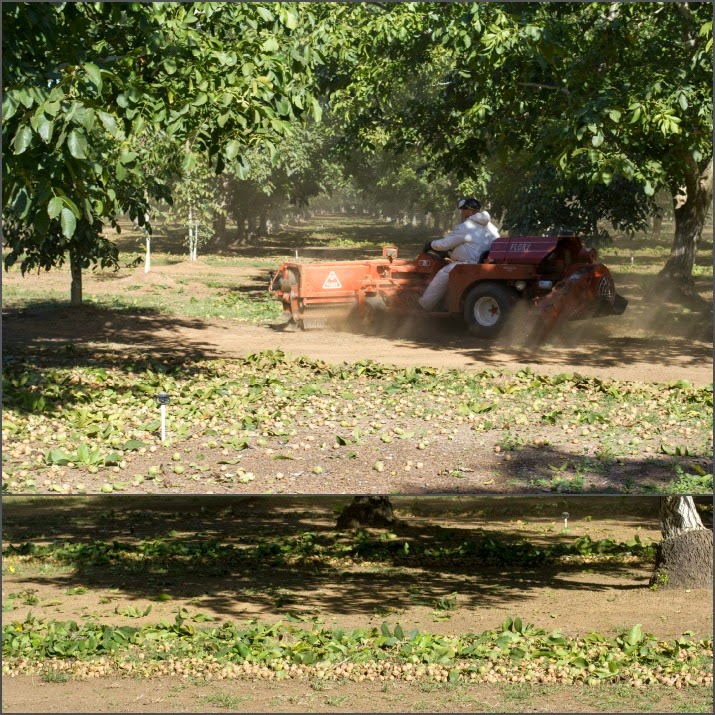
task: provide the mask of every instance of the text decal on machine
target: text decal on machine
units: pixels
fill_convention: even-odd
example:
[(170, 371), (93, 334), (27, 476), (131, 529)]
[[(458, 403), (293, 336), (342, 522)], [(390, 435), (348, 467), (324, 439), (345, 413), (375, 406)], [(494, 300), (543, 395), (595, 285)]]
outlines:
[(340, 281), (334, 271), (331, 271), (325, 281), (323, 285), (323, 289), (339, 289), (343, 287)]

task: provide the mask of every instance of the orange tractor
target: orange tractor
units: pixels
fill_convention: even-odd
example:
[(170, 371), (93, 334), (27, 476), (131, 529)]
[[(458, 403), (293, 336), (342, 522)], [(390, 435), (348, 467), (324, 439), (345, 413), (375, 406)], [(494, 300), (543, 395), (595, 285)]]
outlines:
[(414, 260), (398, 259), (398, 248), (384, 247), (382, 258), (353, 261), (311, 263), (285, 262), (272, 277), (269, 290), (283, 303), (283, 321), (301, 328), (322, 327), (327, 321), (353, 316), (369, 322), (381, 314), (394, 315), (419, 312), (430, 316), (462, 316), (470, 332), (482, 338), (493, 338), (502, 330), (513, 307), (520, 302), (529, 304), (533, 317), (532, 340), (541, 340), (561, 321), (622, 314), (628, 301), (616, 293), (614, 282), (607, 267), (598, 262), (596, 251), (584, 247), (577, 236), (498, 237), (478, 264), (461, 263), (450, 272), (447, 297), (441, 311), (426, 314), (416, 302), (434, 276), (446, 263), (446, 259), (433, 251), (423, 252)]

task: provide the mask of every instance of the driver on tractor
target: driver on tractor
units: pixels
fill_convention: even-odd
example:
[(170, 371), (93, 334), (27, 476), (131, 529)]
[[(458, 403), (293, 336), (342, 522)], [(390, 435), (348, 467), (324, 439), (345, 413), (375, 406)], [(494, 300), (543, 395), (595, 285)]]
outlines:
[(447, 292), (450, 271), (460, 263), (479, 263), (484, 253), (489, 250), (494, 240), (499, 237), (499, 230), (490, 220), (488, 211), (481, 211), (481, 203), (474, 197), (462, 198), (458, 203), (462, 221), (451, 233), (442, 238), (427, 243), (422, 252), (433, 251), (445, 256), (449, 255), (451, 262), (444, 266), (435, 276), (419, 300), (420, 306), (427, 311), (434, 311), (440, 306)]

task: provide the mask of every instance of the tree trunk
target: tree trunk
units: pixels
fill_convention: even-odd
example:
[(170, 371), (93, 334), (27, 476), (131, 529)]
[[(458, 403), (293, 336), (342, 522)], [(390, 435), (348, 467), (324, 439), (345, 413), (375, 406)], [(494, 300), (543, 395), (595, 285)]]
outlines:
[(75, 250), (70, 250), (71, 289), (71, 307), (79, 307), (83, 305), (82, 282), (82, 263), (81, 258)]
[(707, 213), (711, 206), (713, 195), (713, 158), (701, 173), (694, 160), (690, 159), (689, 170), (686, 175), (685, 200), (681, 205), (674, 193), (675, 234), (670, 256), (660, 274), (670, 279), (687, 294), (693, 294), (692, 273), (698, 242), (700, 240)]
[(655, 570), (650, 581), (651, 588), (683, 589), (704, 588), (712, 589), (713, 536), (712, 531), (704, 527), (695, 507), (693, 498), (689, 496), (660, 497), (660, 517), (663, 540), (657, 550)]
[(225, 237), (227, 219), (226, 215), (220, 214), (215, 217), (213, 224), (213, 229), (220, 243)]
[(661, 235), (662, 224), (663, 220), (661, 216), (654, 216), (652, 222), (652, 236), (655, 241), (659, 240)]
[(336, 527), (340, 530), (368, 527), (387, 528), (393, 526), (397, 523), (389, 497), (379, 496), (355, 496), (350, 504), (343, 509), (336, 522)]
[(244, 243), (246, 235), (246, 224), (245, 215), (240, 212), (236, 212), (235, 216), (237, 232), (237, 242), (240, 244)]
[(671, 496), (661, 498), (660, 505), (660, 517), (662, 534), (664, 539), (675, 537), (686, 531), (705, 528), (697, 511), (692, 497), (685, 497)]

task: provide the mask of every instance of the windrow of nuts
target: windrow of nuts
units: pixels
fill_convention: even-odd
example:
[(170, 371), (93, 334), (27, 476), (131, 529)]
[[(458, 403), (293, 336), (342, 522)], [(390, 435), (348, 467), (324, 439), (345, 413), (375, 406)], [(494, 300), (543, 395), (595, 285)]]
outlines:
[(310, 665), (299, 665), (283, 660), (262, 664), (245, 661), (238, 663), (220, 661), (214, 657), (168, 658), (162, 661), (146, 660), (142, 652), (129, 659), (102, 657), (94, 660), (31, 660), (24, 658), (4, 659), (2, 674), (10, 678), (22, 675), (62, 676), (81, 680), (111, 676), (151, 677), (168, 676), (187, 678), (200, 678), (211, 681), (243, 679), (251, 680), (314, 679), (361, 682), (370, 681), (415, 681), (475, 683), (533, 683), (563, 685), (581, 683), (591, 686), (622, 683), (638, 688), (659, 684), (679, 689), (690, 686), (713, 687), (713, 672), (699, 663), (648, 667), (640, 665), (629, 666), (610, 676), (597, 677), (594, 664), (583, 668), (565, 665), (559, 666), (542, 659), (503, 664), (487, 661), (478, 665), (462, 660), (451, 665), (396, 662), (392, 660), (330, 663), (325, 661)]

